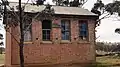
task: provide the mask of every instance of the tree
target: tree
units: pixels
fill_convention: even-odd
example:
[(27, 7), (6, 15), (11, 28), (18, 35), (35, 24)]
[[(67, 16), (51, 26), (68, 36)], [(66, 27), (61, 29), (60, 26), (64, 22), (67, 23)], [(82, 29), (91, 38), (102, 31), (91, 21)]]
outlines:
[[(113, 15), (115, 13), (119, 14), (117, 15), (120, 16), (120, 1), (115, 1), (112, 3), (108, 3), (108, 4), (104, 6), (104, 10), (106, 11), (111, 15)], [(120, 28), (116, 28), (115, 30), (115, 34), (116, 33), (120, 34)]]
[(46, 0), (37, 0), (36, 3), (38, 5), (43, 5)]
[(52, 2), (56, 4), (58, 6), (67, 6), (74, 7), (78, 7), (85, 4), (88, 0), (72, 0), (74, 1), (68, 0), (52, 0)]
[[(14, 8), (11, 8), (9, 5), (7, 0), (4, 1), (2, 0), (1, 6), (1, 13), (0, 11), (1, 15), (1, 18), (3, 15), (3, 23), (7, 26), (5, 27), (6, 29), (7, 33), (8, 32), (10, 31), (7, 31), (8, 28), (9, 30), (9, 25), (16, 26), (16, 25), (20, 25), (20, 41), (17, 40), (12, 33), (10, 33), (12, 37), (16, 40), (19, 45), (19, 51), (20, 63), (20, 67), (24, 67), (24, 54), (23, 50), (24, 52), (23, 46), (24, 48), (24, 37), (25, 31), (23, 31), (23, 29), (26, 30), (30, 27), (31, 24), (28, 24), (30, 25), (26, 28), (24, 28), (24, 26), (23, 22), (25, 18), (24, 16), (26, 16), (24, 12), (25, 7), (28, 2), (29, 0), (27, 2), (27, 3), (26, 2), (24, 6), (21, 5), (21, 0), (19, 0), (19, 4), (16, 8), (19, 10), (16, 12), (14, 12)], [(47, 4), (49, 5), (46, 5), (46, 7), (43, 11), (39, 12), (38, 13), (35, 17), (32, 17), (36, 19), (36, 16), (41, 15), (42, 15), (43, 18), (43, 16), (46, 17), (43, 15), (49, 15), (50, 16), (54, 11), (54, 9), (51, 9), (51, 5)], [(13, 16), (16, 22), (14, 23), (7, 23), (7, 18), (8, 14), (7, 13), (9, 12), (6, 6), (10, 7), (11, 12), (9, 16), (11, 16), (13, 19)], [(37, 0), (35, 4), (33, 5), (39, 5), (37, 6), (42, 5), (43, 5), (45, 1), (46, 0)], [(3, 6), (5, 8), (2, 9)], [(19, 17), (18, 15), (19, 13)], [(28, 16), (27, 18), (29, 18)], [(15, 13), (12, 13), (13, 12)], [(11, 15), (12, 14), (14, 15)], [(16, 23), (17, 22), (19, 23)]]
[(110, 43), (100, 42), (96, 42), (96, 50), (100, 51), (111, 52), (115, 52), (120, 51), (120, 50), (119, 47), (120, 49), (120, 44), (118, 43)]
[(59, 6), (62, 5), (63, 0), (52, 0), (52, 2)]
[[(117, 0), (111, 3), (109, 3), (105, 5), (104, 6), (104, 2), (103, 4), (101, 0), (97, 0), (97, 1), (94, 5), (94, 6), (91, 11), (92, 12), (96, 14), (98, 14), (98, 16), (100, 16), (104, 14), (104, 13), (108, 13), (107, 16), (110, 15), (109, 16), (116, 14), (115, 13), (119, 14), (117, 15), (120, 16), (120, 1), (117, 1)], [(120, 45), (114, 46), (116, 45), (112, 45), (110, 48), (111, 51), (120, 51), (119, 48), (120, 50)], [(120, 34), (120, 28), (116, 28), (118, 29), (115, 29), (115, 33), (116, 33)], [(106, 17), (105, 15), (104, 17), (100, 18), (99, 18), (97, 22), (98, 22)], [(98, 24), (100, 24), (99, 22)], [(108, 45), (107, 47), (109, 47)]]
[[(24, 48), (23, 50), (24, 44), (24, 33), (23, 29), (24, 31), (24, 26), (23, 22), (24, 18), (23, 19), (24, 10), (23, 12), (24, 8), (22, 8), (21, 4), (21, 0), (19, 0), (19, 16), (20, 30), (20, 38), (21, 36), (19, 46), (20, 50), (19, 48), (20, 61), (20, 67), (24, 67)], [(36, 5), (43, 5), (43, 4), (45, 0), (37, 0), (36, 3)], [(49, 9), (50, 9), (49, 5), (48, 8)], [(25, 7), (25, 6), (24, 5), (24, 7)]]
[(120, 34), (120, 28), (116, 28), (118, 29), (115, 29), (115, 33), (116, 33)]
[[(100, 11), (104, 6), (104, 5), (101, 0), (99, 1), (98, 2), (94, 4), (94, 6), (91, 11), (92, 12), (99, 15), (100, 16), (101, 15), (101, 11)], [(100, 10), (99, 11), (99, 9), (100, 9)]]
[(0, 34), (0, 40), (4, 39), (3, 38), (3, 34)]
[[(1, 41), (0, 44), (0, 54), (2, 54), (2, 46), (4, 45), (3, 41)], [(0, 34), (0, 40), (4, 40), (3, 39), (3, 34)]]
[[(94, 6), (91, 11), (92, 12), (99, 15), (100, 16), (104, 14), (104, 13), (108, 13), (108, 15), (113, 15), (114, 13), (118, 13), (118, 16), (120, 16), (120, 1), (115, 1), (111, 3), (109, 3), (105, 5), (104, 4), (101, 0), (97, 0), (97, 1), (94, 5)], [(104, 19), (104, 18), (105, 17), (101, 18)], [(100, 18), (100, 20), (101, 20), (101, 19)]]

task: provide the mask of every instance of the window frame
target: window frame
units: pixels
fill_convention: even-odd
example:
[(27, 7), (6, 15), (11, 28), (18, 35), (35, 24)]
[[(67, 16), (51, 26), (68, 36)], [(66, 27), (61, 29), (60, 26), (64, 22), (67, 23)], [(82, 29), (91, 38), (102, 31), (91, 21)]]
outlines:
[[(24, 42), (32, 42), (32, 18), (28, 18), (30, 19), (24, 19), (24, 30), (23, 28), (24, 33)], [(29, 32), (30, 34), (30, 39), (29, 40), (25, 38), (25, 36), (28, 36), (27, 33), (27, 31), (31, 31)], [(29, 28), (28, 29), (28, 27), (29, 27)], [(29, 37), (27, 37), (27, 38), (28, 38)]]
[[(42, 21), (42, 41), (51, 41), (51, 37), (52, 27), (52, 21), (50, 20), (44, 20)], [(43, 21), (46, 21), (50, 22), (50, 29), (43, 29), (43, 23), (45, 23)], [(50, 33), (48, 38), (49, 38), (50, 39), (45, 38), (47, 39), (43, 39), (44, 37), (44, 33), (43, 35), (44, 32), (43, 31), (51, 31), (48, 33)], [(46, 37), (47, 37), (47, 36), (46, 35)]]
[[(78, 35), (79, 35), (79, 40), (82, 40), (82, 41), (89, 41), (89, 27), (88, 27), (88, 20), (79, 20), (79, 22), (78, 22), (78, 27), (79, 27), (79, 34)], [(81, 37), (81, 25), (84, 23), (86, 24), (86, 30), (85, 31), (82, 31), (82, 32), (86, 32), (86, 35), (84, 34), (85, 36), (83, 36)], [(85, 37), (86, 36), (86, 37)]]
[[(71, 24), (70, 20), (66, 19), (62, 19), (61, 22), (61, 40), (66, 41), (70, 41), (71, 39)], [(69, 27), (67, 30), (63, 30), (62, 27), (62, 23), (66, 24), (67, 23), (68, 23), (68, 27)], [(69, 35), (68, 40), (67, 38), (67, 34), (64, 35), (66, 36), (64, 39), (62, 36), (63, 31), (65, 33), (65, 32), (70, 34)], [(64, 28), (66, 29), (66, 27)]]

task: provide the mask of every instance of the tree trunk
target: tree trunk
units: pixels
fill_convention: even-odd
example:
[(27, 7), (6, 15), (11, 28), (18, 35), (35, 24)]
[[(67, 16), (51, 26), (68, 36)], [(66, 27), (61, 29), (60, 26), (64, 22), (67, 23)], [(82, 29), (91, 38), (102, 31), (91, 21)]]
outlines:
[(20, 67), (24, 67), (24, 33), (23, 28), (24, 30), (24, 25), (22, 21), (23, 20), (22, 17), (22, 11), (21, 4), (21, 0), (19, 0), (19, 13), (20, 25), (21, 38), (20, 40), (19, 47), (20, 60)]
[(22, 44), (22, 40), (21, 43), (19, 45), (19, 52), (20, 56), (19, 54), (20, 58), (20, 67), (24, 67), (24, 53), (23, 46), (25, 45)]
[(2, 47), (0, 47), (0, 54), (2, 54)]

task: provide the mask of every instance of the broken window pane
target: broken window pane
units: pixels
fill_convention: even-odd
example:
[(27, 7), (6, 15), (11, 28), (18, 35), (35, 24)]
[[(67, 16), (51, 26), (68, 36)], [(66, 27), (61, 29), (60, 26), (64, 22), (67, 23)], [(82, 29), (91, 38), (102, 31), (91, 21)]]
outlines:
[(62, 36), (62, 40), (70, 40), (70, 21), (68, 20), (62, 20), (61, 23), (61, 30)]
[(83, 20), (82, 19), (79, 23), (79, 35), (80, 39), (85, 40), (87, 39), (88, 35), (88, 25), (87, 21)]

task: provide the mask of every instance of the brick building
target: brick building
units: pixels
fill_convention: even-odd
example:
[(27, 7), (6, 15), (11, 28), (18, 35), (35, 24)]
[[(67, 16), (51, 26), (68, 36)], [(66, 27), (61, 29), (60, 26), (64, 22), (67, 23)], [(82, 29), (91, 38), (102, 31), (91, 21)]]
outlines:
[[(25, 19), (27, 20), (25, 21), (24, 22), (24, 27), (27, 28), (24, 39), (25, 39), (24, 46), (24, 50), (25, 66), (31, 66), (35, 67), (36, 66), (40, 67), (44, 66), (49, 67), (79, 67), (83, 65), (84, 65), (95, 62), (95, 33), (96, 21), (98, 18), (99, 17), (95, 14), (85, 9), (78, 7), (70, 7), (56, 6), (52, 6), (52, 8), (54, 8), (55, 13), (51, 19), (51, 17), (47, 17), (47, 18), (41, 20), (42, 17), (41, 16), (37, 16), (38, 19), (33, 18), (33, 16), (36, 16), (38, 12), (42, 11), (45, 7), (44, 5), (39, 6), (27, 4), (24, 11), (26, 15), (31, 15)], [(17, 41), (19, 42), (20, 36), (19, 37), (20, 34), (19, 25), (13, 26), (14, 25), (9, 25), (9, 29), (7, 30), (10, 32), (6, 32), (6, 47), (5, 66), (8, 67), (15, 67), (19, 66), (19, 49)], [(15, 7), (19, 4), (17, 3), (10, 3), (11, 8), (12, 7)], [(11, 21), (7, 21), (12, 24), (12, 23), (15, 18), (14, 17)], [(15, 10), (17, 10), (16, 7)], [(15, 37), (16, 39), (13, 38)]]

